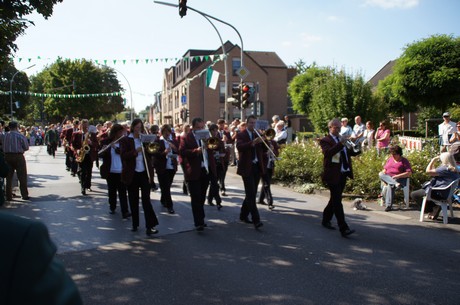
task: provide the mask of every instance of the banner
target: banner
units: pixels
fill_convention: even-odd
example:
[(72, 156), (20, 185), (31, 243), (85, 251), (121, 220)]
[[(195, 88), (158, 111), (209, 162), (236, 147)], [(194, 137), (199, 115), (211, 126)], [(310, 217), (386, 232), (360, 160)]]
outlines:
[(220, 73), (214, 70), (210, 67), (208, 67), (206, 73), (206, 86), (214, 90), (216, 89), (218, 82)]
[[(13, 91), (14, 94), (19, 95), (27, 95), (35, 97), (43, 97), (48, 98), (46, 97), (59, 98), (78, 98), (99, 97), (103, 97), (122, 96), (123, 92), (100, 93), (96, 93), (76, 94), (57, 94), (39, 93), (31, 92)], [(10, 95), (10, 91), (0, 91), (0, 95)]]

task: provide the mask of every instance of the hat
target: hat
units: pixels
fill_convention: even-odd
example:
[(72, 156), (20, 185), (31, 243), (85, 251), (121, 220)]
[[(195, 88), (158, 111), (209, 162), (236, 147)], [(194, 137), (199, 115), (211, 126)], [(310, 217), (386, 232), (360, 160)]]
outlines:
[(443, 115), (443, 117), (450, 117), (450, 113), (448, 112), (444, 112)]

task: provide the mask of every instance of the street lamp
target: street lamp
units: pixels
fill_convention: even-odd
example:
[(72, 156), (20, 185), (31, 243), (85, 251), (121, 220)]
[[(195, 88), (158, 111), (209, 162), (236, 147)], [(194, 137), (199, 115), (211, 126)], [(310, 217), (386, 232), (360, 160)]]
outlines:
[(99, 65), (110, 68), (114, 70), (118, 73), (124, 78), (128, 85), (130, 93), (130, 102), (131, 104), (130, 109), (131, 107), (130, 116), (131, 123), (134, 119), (133, 105), (132, 90), (130, 84), (128, 80), (124, 74), (120, 71), (112, 67), (98, 63), (97, 64)]
[(34, 64), (21, 70), (16, 71), (16, 72), (12, 77), (10, 83), (10, 103), (11, 119), (13, 122), (13, 112), (14, 114), (13, 107), (13, 94), (12, 87), (14, 79), (14, 78), (18, 73), (33, 67), (37, 64)]
[[(240, 39), (241, 45), (240, 60), (240, 64), (243, 68), (243, 58), (244, 50), (243, 41), (241, 36), (239, 32), (234, 26), (229, 23), (210, 15), (195, 9), (189, 6), (187, 6), (185, 1), (185, 8), (193, 11), (201, 15), (210, 22), (216, 31), (221, 41), (224, 54), (225, 54), (225, 50), (223, 44), (220, 34), (217, 29), (214, 25), (209, 19), (210, 18), (217, 21), (222, 23), (232, 28), (236, 32)], [(228, 108), (227, 104), (228, 88), (227, 80), (228, 76), (228, 72), (226, 70), (225, 73), (225, 119), (228, 120)], [(154, 3), (167, 6), (175, 7), (179, 7), (179, 5), (165, 2), (159, 1), (154, 0)], [(225, 69), (227, 69), (227, 61), (225, 55), (224, 61)], [(243, 110), (241, 110), (241, 119), (243, 119)], [(242, 83), (243, 79), (239, 82)]]

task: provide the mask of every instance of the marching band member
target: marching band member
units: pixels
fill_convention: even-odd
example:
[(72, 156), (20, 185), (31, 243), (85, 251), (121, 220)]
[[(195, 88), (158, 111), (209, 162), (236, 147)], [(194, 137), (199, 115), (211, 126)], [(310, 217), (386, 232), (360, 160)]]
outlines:
[(177, 162), (178, 144), (176, 140), (171, 138), (171, 126), (165, 123), (160, 130), (161, 136), (158, 141), (159, 147), (157, 151), (153, 153), (154, 159), (154, 167), (157, 174), (161, 192), (161, 196), (160, 200), (161, 204), (167, 208), (170, 214), (174, 214), (173, 203), (171, 195), (171, 187), (175, 174), (177, 171)]
[[(155, 135), (159, 138), (161, 136), (159, 131), (160, 131), (159, 125), (153, 124), (147, 130), (149, 134)], [(158, 189), (158, 188), (155, 182), (154, 177), (154, 172), (153, 175), (151, 178), (151, 188), (153, 191), (157, 191)]]
[(75, 155), (73, 151), (70, 146), (70, 145), (72, 138), (73, 133), (78, 131), (79, 124), (79, 120), (74, 120), (73, 123), (69, 120), (67, 122), (66, 128), (61, 134), (62, 142), (63, 140), (64, 151), (66, 155), (66, 170), (71, 172), (71, 175), (75, 177), (77, 170), (78, 165), (75, 161)]
[(89, 123), (87, 119), (83, 119), (81, 122), (81, 130), (77, 131), (72, 134), (71, 145), (71, 149), (73, 150), (75, 162), (78, 164), (78, 170), (77, 172), (80, 180), (81, 186), (81, 194), (86, 196), (86, 189), (91, 190), (91, 178), (92, 172), (93, 162), (97, 157), (98, 144), (95, 132), (90, 132), (89, 127)]
[(108, 137), (100, 142), (102, 148), (99, 153), (99, 156), (104, 160), (100, 168), (100, 173), (102, 178), (106, 179), (107, 183), (110, 210), (110, 214), (114, 214), (116, 209), (117, 197), (117, 191), (120, 204), (123, 220), (131, 216), (128, 208), (127, 191), (126, 186), (121, 181), (122, 163), (120, 153), (120, 145), (119, 141), (126, 136), (125, 128), (119, 124), (114, 124), (109, 133)]
[[(183, 137), (184, 139), (189, 132), (190, 132), (190, 128), (191, 128), (189, 124), (184, 124), (182, 133), (180, 134), (178, 138), (178, 142), (181, 143)], [(182, 183), (183, 192), (186, 196), (187, 195), (189, 194), (188, 190), (188, 186), (184, 176), (183, 185)], [(183, 173), (185, 173), (185, 168), (181, 155), (179, 154), (178, 160), (181, 167)]]
[(201, 141), (195, 137), (195, 133), (204, 129), (205, 124), (202, 118), (194, 118), (192, 121), (192, 130), (185, 135), (181, 140), (179, 151), (184, 165), (184, 176), (187, 183), (191, 198), (192, 211), (194, 219), (194, 224), (197, 231), (203, 231), (207, 225), (204, 221), (205, 217), (204, 207), (204, 203), (206, 199), (206, 194), (209, 183), (209, 175), (206, 168), (206, 160), (204, 157), (202, 145)]
[(146, 228), (146, 234), (149, 236), (159, 232), (155, 228), (159, 223), (151, 203), (150, 196), (150, 183), (149, 178), (153, 177), (152, 166), (150, 158), (146, 158), (143, 152), (143, 148), (140, 135), (144, 128), (142, 120), (135, 118), (131, 124), (129, 135), (120, 140), (120, 153), (122, 161), (121, 181), (127, 185), (129, 203), (132, 215), (132, 231), (135, 232), (138, 230), (139, 222), (139, 188), (141, 191), (141, 200), (145, 218)]
[(216, 201), (217, 207), (220, 210), (222, 207), (221, 202), (222, 202), (221, 198), (219, 194), (218, 173), (217, 167), (223, 169), (223, 159), (225, 156), (225, 149), (224, 144), (218, 135), (218, 126), (215, 124), (211, 124), (209, 127), (209, 131), (212, 138), (217, 139), (217, 147), (210, 148), (208, 144), (207, 150), (209, 162), (209, 171), (210, 185), (207, 199), (209, 205), (213, 206), (213, 199), (217, 200)]
[[(263, 224), (260, 220), (260, 216), (256, 204), (257, 187), (261, 174), (265, 174), (265, 169), (262, 164), (263, 156), (266, 149), (262, 143), (262, 139), (258, 137), (254, 130), (256, 119), (255, 115), (249, 115), (246, 120), (246, 128), (238, 133), (236, 139), (236, 146), (239, 154), (239, 158), (237, 168), (237, 174), (242, 176), (245, 192), (245, 197), (240, 212), (240, 220), (246, 223), (253, 223), (256, 229), (260, 228)], [(252, 220), (247, 217), (251, 214)]]
[(219, 119), (217, 123), (218, 127), (218, 135), (223, 142), (225, 151), (225, 155), (222, 159), (223, 162), (217, 163), (217, 172), (220, 191), (222, 196), (226, 196), (225, 180), (230, 160), (231, 150), (235, 141), (228, 130), (225, 130), (225, 119)]
[(274, 139), (270, 140), (264, 139), (269, 146), (272, 152), (271, 153), (268, 149), (262, 160), (265, 169), (265, 173), (261, 175), (262, 183), (258, 202), (261, 204), (265, 204), (264, 199), (267, 198), (268, 206), (270, 210), (274, 209), (273, 201), (273, 197), (271, 191), (271, 182), (274, 171), (276, 157), (279, 155), (279, 145)]

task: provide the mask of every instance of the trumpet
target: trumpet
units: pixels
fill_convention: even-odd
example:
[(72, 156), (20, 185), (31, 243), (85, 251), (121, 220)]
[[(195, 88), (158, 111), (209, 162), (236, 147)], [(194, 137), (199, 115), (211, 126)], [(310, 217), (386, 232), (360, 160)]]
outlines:
[(361, 146), (358, 144), (356, 144), (347, 137), (339, 136), (339, 141), (343, 143), (343, 144), (347, 149), (351, 150), (356, 153), (359, 153), (361, 149)]

